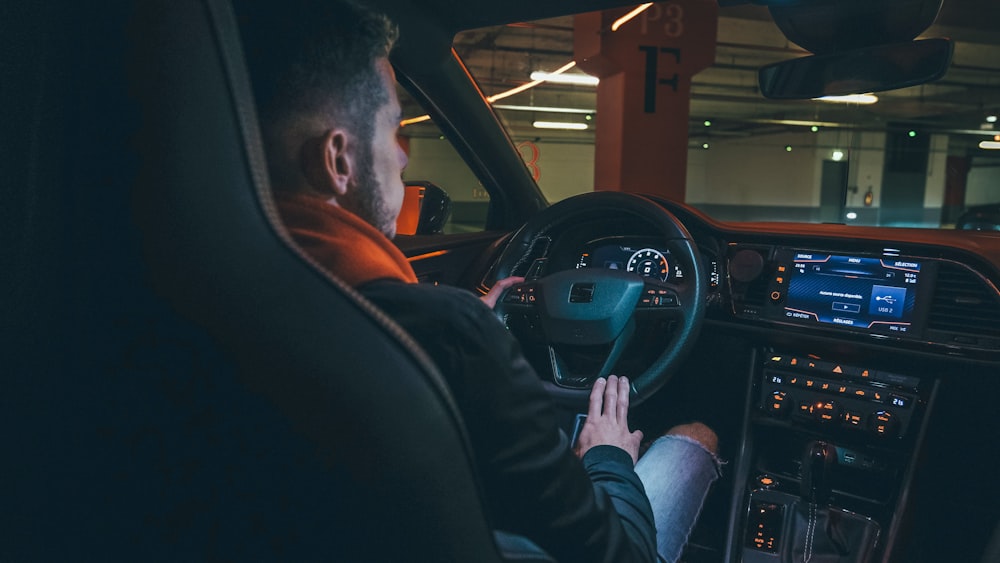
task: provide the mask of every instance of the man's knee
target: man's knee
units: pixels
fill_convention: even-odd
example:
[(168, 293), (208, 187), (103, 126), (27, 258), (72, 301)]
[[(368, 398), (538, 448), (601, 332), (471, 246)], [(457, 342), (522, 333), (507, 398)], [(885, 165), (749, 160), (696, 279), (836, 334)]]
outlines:
[(718, 437), (712, 429), (699, 421), (675, 426), (666, 432), (666, 435), (673, 435), (684, 436), (696, 441), (713, 454), (718, 454)]

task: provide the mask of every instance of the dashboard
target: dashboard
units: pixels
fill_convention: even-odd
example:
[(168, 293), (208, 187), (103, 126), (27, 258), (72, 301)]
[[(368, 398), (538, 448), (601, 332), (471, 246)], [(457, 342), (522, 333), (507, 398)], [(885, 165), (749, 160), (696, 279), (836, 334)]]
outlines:
[[(766, 329), (801, 337), (815, 336), (894, 347), (895, 351), (912, 350), (993, 360), (1000, 357), (1000, 236), (967, 232), (848, 227), (843, 225), (789, 224), (722, 224), (686, 206), (663, 200), (658, 200), (687, 227), (701, 253), (708, 284), (707, 318), (711, 321)], [(671, 242), (660, 239), (645, 225), (610, 218), (551, 233), (543, 251), (549, 273), (563, 269), (601, 268), (626, 271), (669, 284), (683, 284), (687, 273), (671, 251)], [(885, 240), (886, 234), (899, 235), (897, 240)]]

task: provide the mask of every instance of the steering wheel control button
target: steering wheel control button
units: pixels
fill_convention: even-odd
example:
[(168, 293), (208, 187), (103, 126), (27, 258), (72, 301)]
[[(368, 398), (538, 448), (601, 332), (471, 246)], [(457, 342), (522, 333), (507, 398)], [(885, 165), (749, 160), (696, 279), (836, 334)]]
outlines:
[(519, 284), (521, 285), (512, 286), (503, 297), (503, 302), (510, 304), (534, 304), (536, 300), (536, 287), (532, 284)]
[(644, 308), (654, 308), (675, 307), (679, 306), (679, 301), (677, 296), (671, 290), (659, 287), (647, 285), (644, 290), (639, 302), (638, 306)]

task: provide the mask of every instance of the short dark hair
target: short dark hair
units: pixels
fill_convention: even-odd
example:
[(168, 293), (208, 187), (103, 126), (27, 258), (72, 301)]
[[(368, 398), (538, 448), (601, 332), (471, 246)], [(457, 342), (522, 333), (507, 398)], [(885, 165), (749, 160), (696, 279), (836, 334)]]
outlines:
[[(285, 0), (257, 1), (237, 3), (254, 93), (266, 145), (278, 138), (282, 128), (292, 127), (297, 121), (323, 119), (347, 129), (367, 146), (373, 142), (375, 113), (389, 101), (376, 62), (388, 56), (398, 35), (397, 27), (385, 16), (352, 2), (333, 0)], [(269, 149), (269, 161), (273, 184), (279, 189), (294, 185), (296, 170), (288, 169), (293, 163), (275, 161)]]

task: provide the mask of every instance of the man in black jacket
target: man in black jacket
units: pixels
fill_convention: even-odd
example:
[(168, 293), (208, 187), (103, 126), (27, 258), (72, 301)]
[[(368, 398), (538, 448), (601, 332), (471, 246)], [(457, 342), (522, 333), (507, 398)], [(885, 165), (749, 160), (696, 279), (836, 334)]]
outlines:
[[(396, 29), (385, 18), (352, 5), (327, 2), (302, 12), (285, 6), (283, 13), (301, 16), (293, 19), (268, 18), (266, 26), (248, 26), (248, 53), (275, 196), (280, 213), (294, 239), (323, 266), (353, 286), (407, 330), (431, 356), (447, 380), (467, 426), (495, 525), (529, 538), (560, 561), (655, 561), (658, 547), (661, 559), (676, 560), (716, 471), (714, 434), (701, 424), (686, 425), (653, 445), (646, 486), (635, 469), (642, 432), (630, 432), (627, 423), (629, 381), (614, 376), (598, 380), (592, 392), (588, 416), (575, 453), (557, 426), (552, 402), (516, 342), (482, 301), (464, 290), (419, 284), (407, 260), (391, 242), (404, 193), (400, 176), (408, 158), (395, 140), (401, 115), (388, 56)], [(489, 305), (512, 280), (505, 280), (483, 299)], [(657, 496), (655, 516), (644, 489)]]

